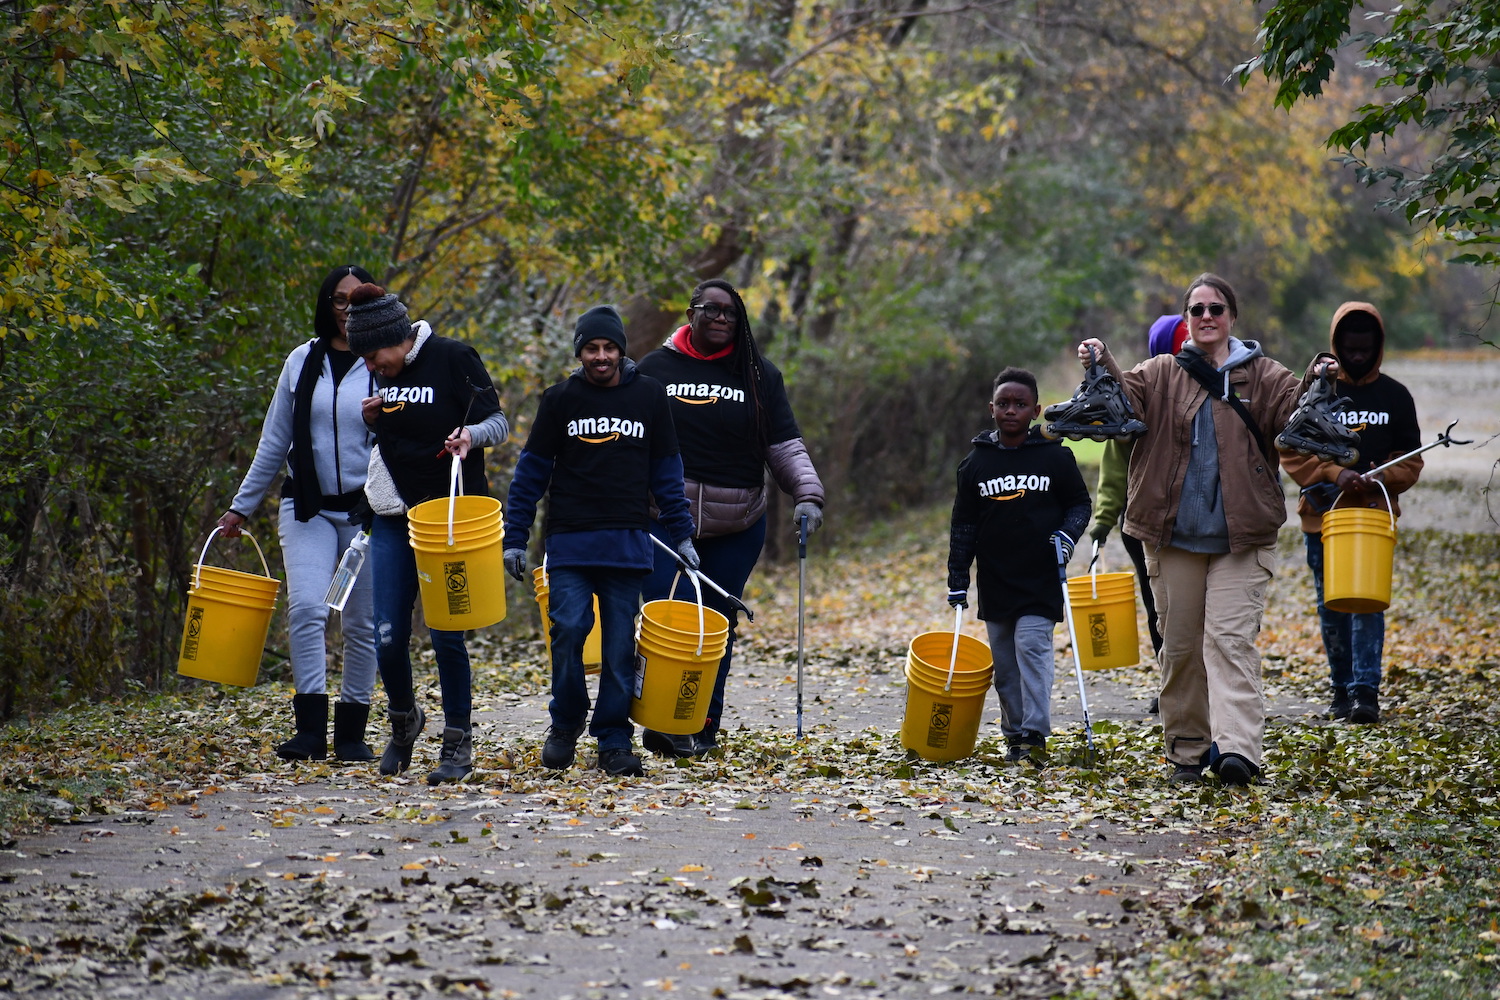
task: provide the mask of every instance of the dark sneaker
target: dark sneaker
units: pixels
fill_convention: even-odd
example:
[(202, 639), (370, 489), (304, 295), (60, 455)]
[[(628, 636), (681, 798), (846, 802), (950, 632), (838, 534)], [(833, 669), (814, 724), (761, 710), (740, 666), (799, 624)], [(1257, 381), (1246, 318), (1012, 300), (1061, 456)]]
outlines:
[(1187, 784), (1198, 784), (1203, 781), (1204, 763), (1188, 764), (1173, 762), (1174, 770), (1169, 776), (1169, 781), (1173, 784), (1182, 785)]
[(645, 776), (641, 761), (629, 748), (615, 748), (599, 751), (599, 767), (610, 775), (619, 777), (630, 776), (638, 777)]
[(1352, 707), (1350, 697), (1347, 688), (1340, 687), (1334, 689), (1328, 713), (1328, 718), (1336, 721), (1349, 719)]
[(1355, 686), (1352, 690), (1351, 706), (1348, 716), (1348, 721), (1356, 724), (1373, 724), (1380, 722), (1380, 712), (1377, 693), (1376, 689), (1366, 686)]
[(554, 725), (549, 728), (542, 748), (541, 761), (544, 767), (556, 770), (565, 769), (573, 764), (576, 756), (576, 744), (585, 727), (581, 726), (564, 728)]
[(695, 756), (697, 752), (693, 736), (689, 735), (668, 734), (647, 729), (642, 732), (642, 745), (646, 750), (664, 757), (686, 758)]
[(1159, 697), (1153, 697), (1148, 708), (1148, 714), (1156, 715), (1160, 714), (1159, 703)]
[(717, 729), (705, 729), (692, 737), (694, 754), (701, 757), (718, 747)]
[(1258, 772), (1258, 767), (1239, 754), (1228, 754), (1219, 758), (1215, 770), (1223, 784), (1227, 786), (1243, 787), (1251, 784)]

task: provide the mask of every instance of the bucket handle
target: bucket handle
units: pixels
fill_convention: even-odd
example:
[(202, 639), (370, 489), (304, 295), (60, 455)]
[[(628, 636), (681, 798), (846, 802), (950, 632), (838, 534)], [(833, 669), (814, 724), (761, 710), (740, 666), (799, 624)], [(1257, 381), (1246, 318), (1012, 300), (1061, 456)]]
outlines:
[[(216, 526), (210, 533), (200, 554), (199, 560), (194, 564), (192, 590), (200, 590), (200, 571), (214, 537), (220, 533), (221, 529)], [(263, 553), (258, 543), (249, 532), (241, 528), (240, 533), (245, 537), (250, 539), (255, 548), (262, 563), (264, 574), (268, 579), (271, 575)]]
[[(695, 588), (699, 625), (698, 645), (694, 657), (701, 657), (706, 630), (701, 583), (699, 583), (698, 574), (689, 571), (689, 578)], [(683, 570), (679, 568), (673, 579), (669, 593), (675, 598), (678, 583), (682, 576)]]
[[(1386, 509), (1390, 519), (1390, 529), (1394, 532), (1396, 529), (1396, 520), (1391, 499), (1387, 489), (1384, 484), (1380, 479), (1366, 480), (1372, 482), (1379, 486), (1385, 498), (1386, 504)], [(1345, 496), (1342, 490), (1339, 495), (1330, 507), (1330, 511), (1337, 507), (1337, 503)]]
[(950, 692), (953, 679), (956, 668), (956, 663), (959, 649), (964, 607), (962, 604), (955, 606), (954, 637), (947, 676), (943, 692)]
[(1093, 542), (1092, 551), (1089, 567), (1091, 579), (1091, 598), (1097, 602), (1098, 599), (1097, 581), (1100, 545), (1097, 540)]
[(450, 492), (448, 510), (448, 530), (447, 543), (450, 548), (454, 545), (454, 524), (456, 497), (463, 494), (462, 479), (461, 460), (458, 454), (454, 453), (452, 459), (450, 474)]

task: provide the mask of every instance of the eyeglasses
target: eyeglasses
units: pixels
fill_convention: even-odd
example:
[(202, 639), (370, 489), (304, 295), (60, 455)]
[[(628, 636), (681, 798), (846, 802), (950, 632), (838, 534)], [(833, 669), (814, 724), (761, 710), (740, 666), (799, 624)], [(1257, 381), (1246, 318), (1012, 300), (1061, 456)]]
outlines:
[(691, 308), (696, 310), (703, 319), (710, 322), (723, 318), (733, 321), (737, 319), (737, 311), (733, 304), (722, 304), (710, 302), (696, 305)]
[(1204, 314), (1206, 310), (1211, 317), (1221, 317), (1225, 312), (1227, 307), (1224, 303), (1215, 302), (1206, 304), (1202, 303), (1196, 303), (1189, 307), (1188, 314), (1194, 318), (1201, 318)]
[(332, 307), (335, 311), (344, 312), (349, 308), (350, 302), (347, 296), (336, 295), (332, 299)]

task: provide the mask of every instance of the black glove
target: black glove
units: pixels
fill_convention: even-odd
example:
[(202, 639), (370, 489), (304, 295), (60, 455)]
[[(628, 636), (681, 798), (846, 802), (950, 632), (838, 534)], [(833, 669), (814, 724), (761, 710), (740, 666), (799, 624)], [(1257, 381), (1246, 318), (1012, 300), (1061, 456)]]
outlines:
[(365, 533), (370, 532), (375, 516), (367, 498), (362, 493), (348, 513), (347, 518), (348, 523), (358, 527)]
[(1089, 537), (1096, 543), (1102, 547), (1105, 543), (1110, 533), (1112, 526), (1106, 523), (1096, 522), (1089, 532)]
[(950, 607), (961, 608), (967, 609), (968, 605), (967, 596), (967, 590), (949, 590), (947, 594), (947, 601)]

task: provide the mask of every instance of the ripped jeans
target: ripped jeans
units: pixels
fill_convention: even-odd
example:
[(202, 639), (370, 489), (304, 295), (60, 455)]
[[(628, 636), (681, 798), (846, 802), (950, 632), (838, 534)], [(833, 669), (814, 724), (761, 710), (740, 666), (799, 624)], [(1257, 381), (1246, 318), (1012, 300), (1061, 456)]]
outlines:
[[(407, 519), (404, 515), (390, 516), (375, 516), (371, 534), (370, 556), (374, 587), (374, 619), (377, 662), (391, 711), (409, 711), (415, 702), (409, 643), (412, 629), (412, 617), (418, 595), (415, 555), (409, 543)], [(469, 729), (472, 706), (470, 663), (463, 632), (431, 629), (430, 637), (436, 658), (446, 727)]]

